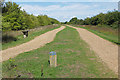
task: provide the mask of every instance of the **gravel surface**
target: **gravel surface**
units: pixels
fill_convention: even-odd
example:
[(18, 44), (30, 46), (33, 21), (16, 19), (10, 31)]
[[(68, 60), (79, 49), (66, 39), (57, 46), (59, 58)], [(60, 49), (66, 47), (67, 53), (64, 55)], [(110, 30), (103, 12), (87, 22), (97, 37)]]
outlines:
[(99, 56), (102, 61), (106, 64), (107, 64), (107, 66), (117, 74), (118, 74), (118, 45), (117, 45), (102, 38), (92, 33), (85, 29), (75, 27), (71, 26), (70, 27), (74, 28), (78, 31), (81, 38), (90, 46), (91, 50), (92, 50), (97, 54), (95, 55)]
[(43, 46), (47, 43), (49, 43), (54, 40), (55, 37), (57, 32), (58, 32), (64, 29), (65, 27), (66, 26), (61, 26), (60, 28), (47, 32), (43, 34), (28, 42), (27, 42), (15, 47), (9, 48), (5, 50), (4, 50), (0, 53), (0, 57), (2, 57), (2, 60), (1, 58), (0, 62), (10, 59), (8, 58), (12, 58), (16, 56), (21, 53), (27, 52), (41, 47), (42, 46)]

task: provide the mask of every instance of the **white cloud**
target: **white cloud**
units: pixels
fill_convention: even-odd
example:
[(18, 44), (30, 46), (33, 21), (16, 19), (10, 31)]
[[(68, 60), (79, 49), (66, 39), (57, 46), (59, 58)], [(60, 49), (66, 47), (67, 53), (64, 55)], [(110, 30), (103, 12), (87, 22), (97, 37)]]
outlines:
[(78, 17), (76, 16), (72, 16), (71, 18)]
[(23, 7), (21, 9), (23, 10), (24, 9), (28, 11), (34, 11), (32, 10), (37, 11), (44, 11), (42, 10), (47, 11), (57, 10), (57, 9), (61, 7), (58, 5), (53, 5), (45, 7), (40, 6), (36, 5), (32, 6), (34, 5), (28, 5), (24, 4), (26, 5), (22, 4), (19, 6)]
[(35, 5), (21, 4), (19, 5), (23, 8), (21, 8), (22, 10), (25, 9), (25, 11), (31, 14), (34, 14), (36, 16), (41, 14), (45, 15), (49, 15), (47, 16), (52, 17), (58, 19), (60, 21), (66, 21), (70, 20), (73, 16), (75, 16), (79, 18), (82, 18), (83, 19), (88, 16), (91, 17), (101, 12), (106, 12), (114, 9), (115, 8), (116, 8), (114, 5), (112, 6), (106, 3), (106, 5), (105, 3), (103, 7), (103, 4), (95, 4), (95, 3), (90, 5), (86, 4), (78, 3), (71, 3), (67, 4), (67, 2), (65, 5), (61, 5), (62, 3), (61, 4), (53, 5), (49, 5), (45, 6)]
[(72, 4), (74, 5), (70, 5), (62, 7), (61, 6), (61, 10), (81, 10), (91, 7), (87, 5), (77, 4)]

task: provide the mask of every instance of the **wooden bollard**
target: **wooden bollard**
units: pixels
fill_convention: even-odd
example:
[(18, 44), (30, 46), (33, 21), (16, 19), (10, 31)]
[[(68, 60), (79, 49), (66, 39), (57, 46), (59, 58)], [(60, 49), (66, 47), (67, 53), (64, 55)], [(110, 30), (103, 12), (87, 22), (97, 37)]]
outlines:
[(53, 51), (49, 53), (50, 55), (50, 59), (49, 57), (50, 63), (50, 67), (56, 67), (57, 65), (57, 57), (56, 52)]

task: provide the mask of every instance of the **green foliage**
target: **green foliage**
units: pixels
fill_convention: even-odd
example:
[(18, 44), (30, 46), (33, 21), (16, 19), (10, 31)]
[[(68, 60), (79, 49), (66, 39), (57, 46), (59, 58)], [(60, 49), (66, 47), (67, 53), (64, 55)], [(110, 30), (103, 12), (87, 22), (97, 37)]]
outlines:
[(16, 67), (16, 66), (15, 62), (14, 64), (15, 60), (10, 58), (9, 61), (8, 70), (10, 70)]
[(77, 24), (77, 17), (75, 17), (71, 19), (70, 22), (73, 23)]
[(119, 12), (115, 10), (114, 11), (106, 13), (106, 14), (101, 13), (97, 15), (90, 18), (86, 18), (85, 20), (80, 19), (80, 20), (76, 18), (76, 17), (71, 19), (69, 22), (71, 24), (85, 25), (99, 25), (97, 26), (108, 25), (109, 27), (116, 28), (114, 29), (118, 28), (118, 23), (120, 20), (120, 12)]
[[(108, 77), (115, 78), (118, 76), (115, 74), (105, 65), (100, 62), (99, 57), (98, 59), (93, 51), (89, 49), (88, 45), (80, 38), (79, 34), (75, 29), (68, 27), (65, 28), (65, 29), (57, 33), (57, 34), (53, 42), (49, 43), (42, 47), (38, 49), (23, 53), (14, 58), (16, 63), (18, 67), (18, 73), (22, 73), (21, 78), (31, 78), (29, 77), (35, 78), (64, 78), (62, 77), (71, 78), (71, 77), (78, 78), (98, 78), (104, 78)], [(48, 62), (49, 58), (49, 54), (48, 53), (52, 51), (55, 51), (57, 54), (57, 67), (50, 67)], [(5, 77), (9, 77), (10, 73), (12, 78), (14, 78), (13, 72), (8, 71), (5, 66), (4, 68), (3, 66), (2, 74), (3, 72), (3, 78)], [(9, 63), (9, 61), (4, 61), (2, 66), (10, 64)], [(41, 77), (41, 73), (44, 73), (43, 77), (42, 75)], [(28, 74), (28, 73), (31, 73), (30, 77)], [(42, 72), (41, 69), (45, 69)], [(90, 79), (93, 80), (95, 80), (94, 79)], [(43, 68), (42, 67), (43, 64)], [(97, 80), (99, 79), (96, 79)]]
[(81, 28), (86, 29), (91, 32), (97, 35), (102, 38), (114, 43), (118, 45), (120, 45), (120, 43), (118, 39), (119, 39), (118, 36), (118, 30), (116, 29), (109, 28), (109, 26), (108, 25), (104, 25), (98, 24), (98, 28), (97, 26), (84, 26), (86, 27), (78, 26), (74, 26), (77, 27)]
[(4, 65), (4, 67), (5, 67), (7, 71), (12, 72), (12, 73), (13, 74), (9, 74), (10, 79), (11, 77), (11, 75), (13, 75), (17, 78), (19, 75), (17, 68), (18, 68), (16, 64), (15, 65), (15, 60), (10, 58), (8, 61), (9, 61), (8, 64), (9, 65)]
[(14, 47), (18, 45), (22, 44), (31, 40), (40, 35), (44, 33), (52, 30), (55, 29), (59, 28), (61, 26), (55, 25), (57, 26), (48, 25), (50, 26), (46, 26), (42, 27), (42, 29), (38, 27), (39, 28), (33, 29), (31, 29), (29, 33), (29, 36), (27, 38), (23, 38), (23, 34), (19, 32), (22, 32), (20, 31), (7, 31), (3, 32), (2, 37), (2, 50), (12, 47)]
[(35, 28), (35, 27), (48, 25), (55, 24), (59, 24), (59, 21), (55, 20), (57, 19), (50, 18), (46, 15), (33, 16), (35, 15), (31, 14), (31, 15), (26, 13), (25, 10), (21, 10), (20, 11), (21, 7), (19, 7), (19, 5), (15, 3), (7, 2), (7, 4), (6, 2), (4, 6), (2, 3), (2, 15), (3, 13), (2, 20), (2, 27), (3, 31), (10, 30), (21, 30)]
[(50, 18), (51, 23), (54, 24), (60, 24), (60, 22), (53, 18)]

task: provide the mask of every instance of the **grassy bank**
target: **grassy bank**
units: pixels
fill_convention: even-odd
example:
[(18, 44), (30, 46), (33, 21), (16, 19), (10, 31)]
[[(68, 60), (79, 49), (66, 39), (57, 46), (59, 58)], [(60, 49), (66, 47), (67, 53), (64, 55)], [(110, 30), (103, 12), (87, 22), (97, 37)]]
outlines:
[[(90, 50), (88, 45), (79, 37), (79, 33), (74, 29), (69, 27), (66, 27), (66, 28), (58, 33), (57, 33), (56, 37), (53, 42), (47, 44), (47, 45), (35, 50), (28, 52), (23, 53), (14, 58), (13, 59), (12, 61), (8, 60), (8, 61), (3, 62), (3, 77), (15, 77), (19, 75), (21, 75), (21, 77), (38, 78), (76, 78), (104, 78), (117, 77), (117, 75), (116, 75), (104, 65), (101, 62), (95, 55), (93, 51)], [(57, 66), (56, 68), (52, 67), (50, 67), (48, 62), (49, 56), (49, 52), (51, 51), (55, 51), (57, 54)], [(41, 76), (41, 67), (43, 64), (43, 76)], [(16, 65), (16, 67), (12, 66), (9, 65), (13, 65), (11, 64)]]
[[(17, 35), (17, 36), (13, 37), (14, 39), (16, 39), (16, 40), (12, 41), (11, 42), (5, 43), (2, 44), (2, 48), (3, 50), (11, 47), (13, 47), (29, 41), (35, 38), (35, 37), (40, 35), (48, 31), (53, 30), (53, 29), (59, 28), (60, 26), (47, 26), (47, 27), (43, 27), (43, 28), (41, 27), (41, 28), (32, 29), (32, 30), (30, 30), (29, 35), (27, 38), (23, 38), (23, 34), (19, 32), (18, 34), (20, 35)], [(16, 35), (15, 32), (13, 34), (11, 37), (13, 36)], [(8, 38), (10, 38), (9, 36)], [(42, 29), (41, 28), (42, 28)]]
[(102, 38), (112, 42), (118, 45), (120, 45), (120, 43), (118, 39), (118, 30), (116, 29), (112, 29), (107, 27), (103, 27), (91, 26), (76, 26), (74, 27), (78, 27), (86, 29), (91, 32), (101, 37)]

